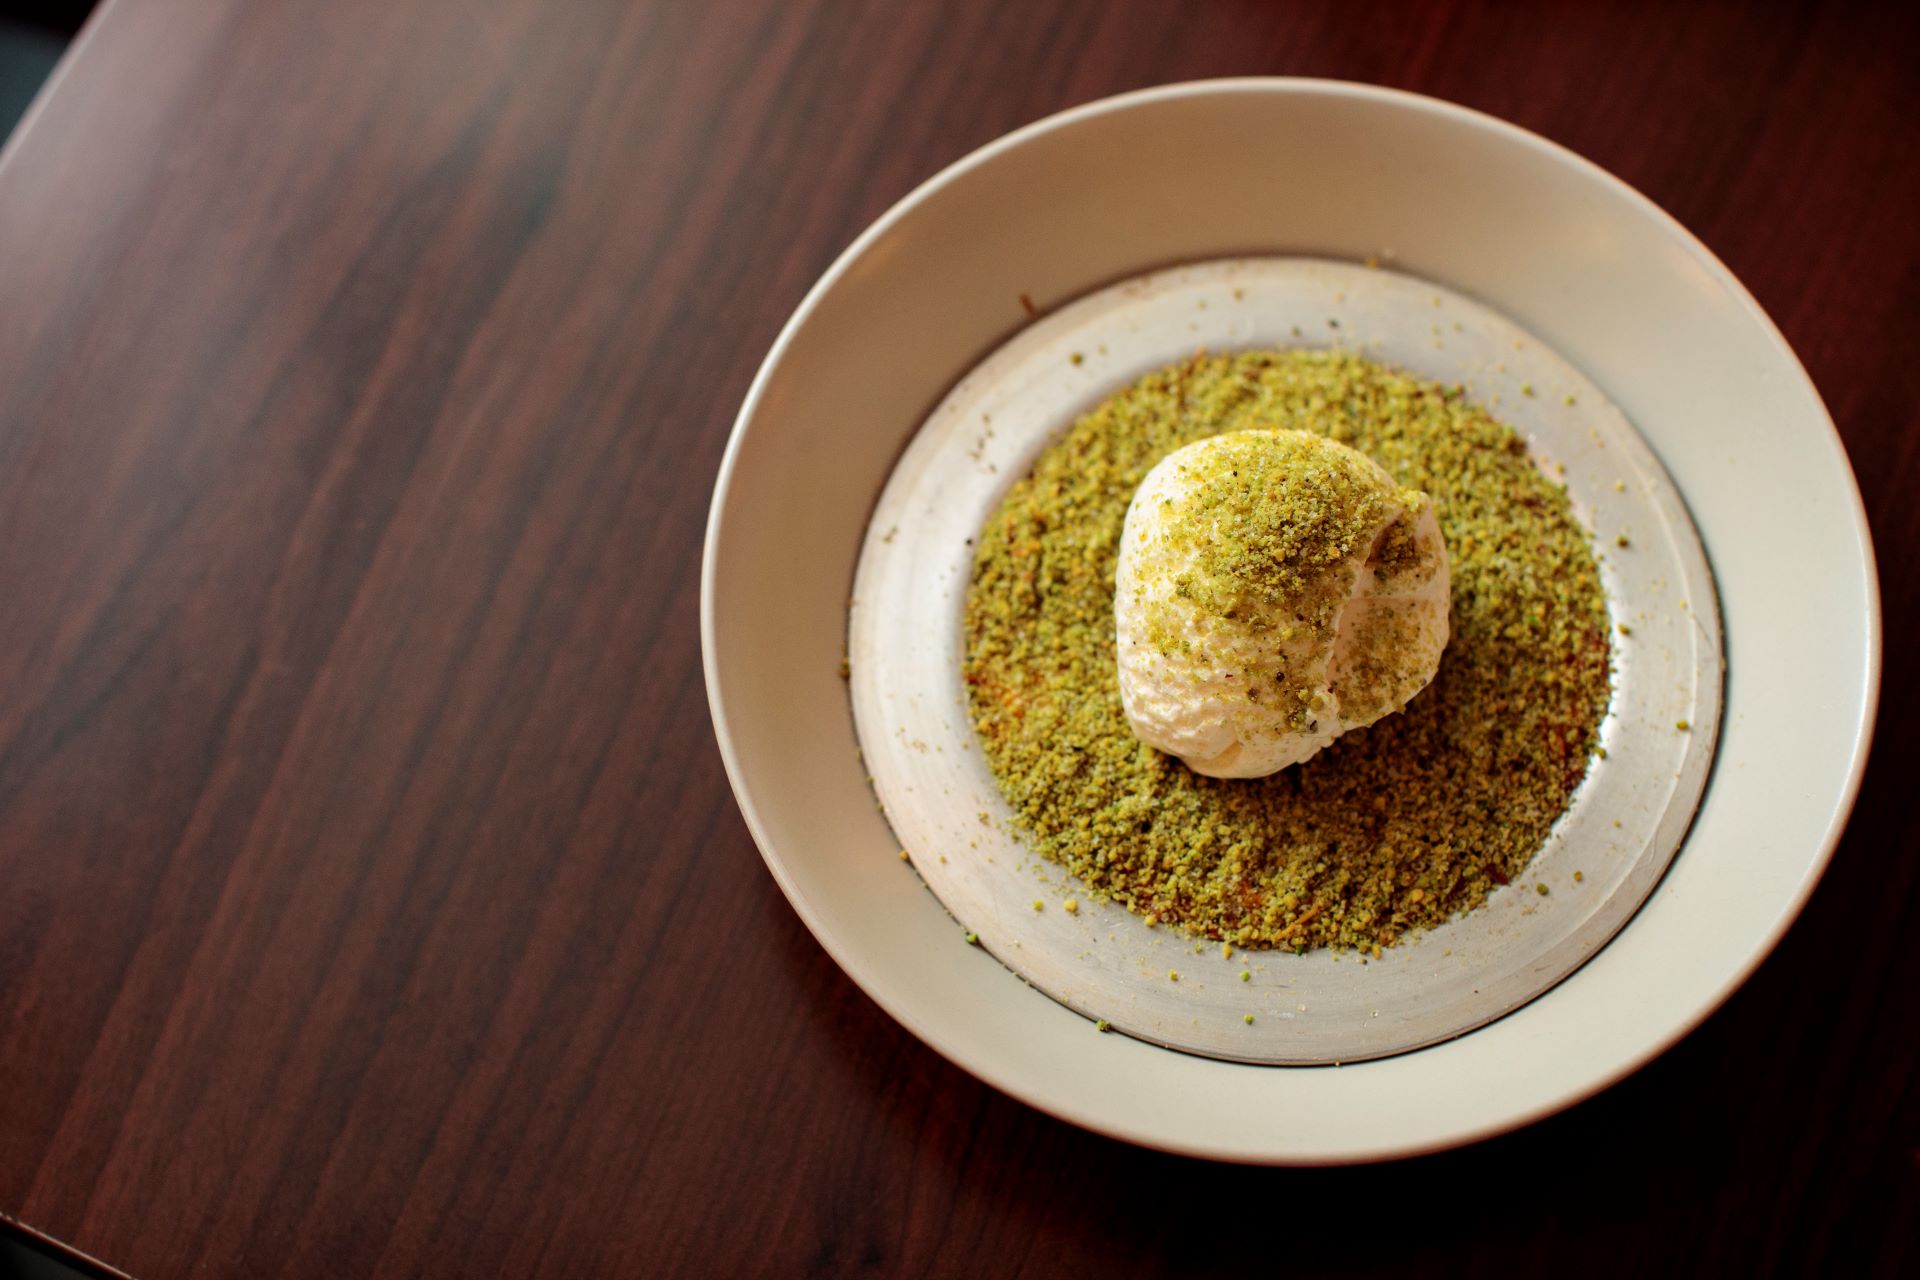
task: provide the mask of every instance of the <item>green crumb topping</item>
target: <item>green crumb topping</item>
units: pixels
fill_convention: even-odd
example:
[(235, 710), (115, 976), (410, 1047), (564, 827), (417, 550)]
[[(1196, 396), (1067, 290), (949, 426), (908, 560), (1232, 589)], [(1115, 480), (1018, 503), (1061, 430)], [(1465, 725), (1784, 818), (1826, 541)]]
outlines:
[(964, 936), (965, 942), (969, 945), (979, 945), (979, 938), (976, 932), (971, 931), (967, 931)]
[(1044, 902), (1040, 899), (1034, 899), (1031, 904), (1032, 908), (1035, 912), (1042, 912), (1044, 909)]
[[(1520, 437), (1454, 388), (1424, 382), (1345, 351), (1264, 352), (1196, 357), (1125, 387), (1073, 424), (1011, 489), (978, 536), (966, 607), (964, 681), (981, 748), (1028, 846), (1147, 921), (1241, 947), (1365, 949), (1444, 922), (1521, 874), (1585, 774), (1610, 695), (1610, 623), (1592, 549), (1562, 490), (1535, 468)], [(1112, 596), (1121, 530), (1133, 493), (1152, 466), (1181, 445), (1241, 430), (1308, 430), (1361, 450), (1403, 487), (1429, 495), (1451, 557), (1450, 639), (1436, 679), (1400, 712), (1347, 734), (1305, 763), (1253, 781), (1204, 778), (1135, 739), (1119, 700)], [(1211, 559), (1210, 604), (1238, 610), (1293, 569), (1252, 555), (1238, 537)], [(1290, 528), (1233, 480), (1231, 466), (1212, 492), (1236, 514), (1270, 523), (1274, 537), (1337, 546), (1342, 518), (1336, 510), (1315, 534)]]
[(1247, 1025), (1253, 1025), (1255, 1020), (1253, 1013), (1245, 1013), (1243, 1016), (1243, 1022)]
[(1675, 727), (1678, 731), (1685, 732), (1690, 731), (1691, 727), (1690, 721), (1686, 719), (1680, 719), (1675, 722)]
[(1095, 1030), (1104, 1034), (1110, 1030), (1110, 1023), (1104, 1019), (1100, 1019), (1095, 1022)]
[(1242, 970), (1239, 976), (1241, 982), (1249, 982), (1251, 977), (1250, 971)]
[(1178, 982), (1180, 978), (1178, 971), (1173, 970), (1169, 970), (1168, 975), (1169, 981)]
[(1071, 915), (1077, 914), (1079, 909), (1079, 904), (1077, 899), (1073, 898), (1068, 898), (1062, 902), (1062, 909), (1067, 913)]
[(1536, 884), (1536, 890), (1539, 896), (1548, 896), (1550, 892), (1548, 885), (1543, 882)]

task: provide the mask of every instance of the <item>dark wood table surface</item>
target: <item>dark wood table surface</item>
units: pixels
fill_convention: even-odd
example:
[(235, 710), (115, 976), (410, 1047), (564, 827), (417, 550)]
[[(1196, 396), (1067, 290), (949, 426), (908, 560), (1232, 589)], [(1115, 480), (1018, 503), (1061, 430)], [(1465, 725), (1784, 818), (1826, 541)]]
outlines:
[[(0, 1213), (139, 1276), (1011, 1274), (1888, 1271), (1920, 1261), (1920, 910), (1914, 633), (1920, 616), (1920, 6), (1111, 3), (590, 2), (583, 0), (108, 0), (0, 165)], [(1783, 328), (1826, 398), (1857, 468), (1880, 554), (1889, 656), (1876, 750), (1851, 828), (1804, 919), (1732, 1003), (1657, 1064), (1572, 1112), (1473, 1149), (1384, 1167), (1326, 1171), (1223, 1168), (1130, 1148), (1045, 1117), (973, 1081), (897, 1027), (838, 972), (782, 900), (736, 813), (709, 729), (696, 634), (698, 559), (711, 482), (736, 405), (783, 319), (837, 251), (912, 185), (986, 140), (1058, 108), (1154, 82), (1248, 72), (1339, 76), (1405, 86), (1499, 114), (1581, 151), (1648, 193), (1721, 254)]]

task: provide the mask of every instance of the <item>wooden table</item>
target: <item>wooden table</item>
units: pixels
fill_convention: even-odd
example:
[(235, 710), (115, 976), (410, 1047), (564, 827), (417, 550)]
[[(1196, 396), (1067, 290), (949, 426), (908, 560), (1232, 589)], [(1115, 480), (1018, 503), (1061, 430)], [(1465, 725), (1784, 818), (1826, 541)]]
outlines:
[[(1907, 639), (1920, 624), (1920, 8), (1757, 7), (1070, 3), (589, 3), (584, 0), (108, 0), (0, 168), (0, 1212), (139, 1276), (1231, 1273), (1888, 1269), (1915, 1261), (1920, 1169), (1919, 824), (1912, 795), (1920, 699)], [(1574, 147), (1641, 188), (1707, 240), (1773, 313), (1826, 396), (1858, 469), (1880, 554), (1890, 658), (1875, 756), (1850, 833), (1804, 919), (1740, 995), (1663, 1061), (1571, 1113), (1471, 1150), (1378, 1169), (1282, 1171), (1213, 1167), (1125, 1147), (1046, 1118), (971, 1080), (898, 1028), (840, 974), (785, 905), (737, 817), (708, 728), (695, 627), (699, 542), (722, 442), (755, 366), (806, 287), (858, 230), (921, 179), (986, 140), (1060, 107), (1154, 82), (1246, 72), (1330, 75), (1401, 85), (1491, 111)]]

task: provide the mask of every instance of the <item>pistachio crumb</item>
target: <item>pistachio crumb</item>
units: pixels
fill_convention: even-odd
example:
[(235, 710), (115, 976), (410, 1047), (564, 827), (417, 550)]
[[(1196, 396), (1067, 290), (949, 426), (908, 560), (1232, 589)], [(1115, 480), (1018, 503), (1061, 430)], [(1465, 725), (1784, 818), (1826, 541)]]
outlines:
[(970, 945), (979, 945), (979, 938), (976, 932), (972, 931), (967, 931), (964, 936), (965, 942)]
[(1243, 1022), (1247, 1025), (1253, 1025), (1255, 1020), (1254, 1015), (1250, 1012), (1243, 1014)]
[[(1384, 948), (1414, 928), (1431, 927), (1483, 902), (1495, 884), (1518, 878), (1587, 772), (1610, 695), (1607, 611), (1589, 534), (1578, 523), (1564, 488), (1537, 469), (1523, 439), (1458, 387), (1427, 383), (1345, 351), (1293, 350), (1196, 356), (1138, 379), (1075, 421), (1011, 489), (977, 536), (965, 611), (965, 696), (983, 753), (1027, 846), (1156, 928), (1161, 922), (1244, 949)], [(1307, 429), (1361, 449), (1399, 483), (1433, 498), (1450, 552), (1452, 633), (1441, 677), (1398, 712), (1339, 739), (1308, 763), (1262, 780), (1205, 780), (1135, 740), (1119, 700), (1114, 655), (1112, 577), (1127, 506), (1147, 469), (1179, 446), (1220, 433), (1250, 429)]]
[(1548, 896), (1550, 892), (1548, 885), (1542, 882), (1536, 884), (1536, 891), (1539, 896)]
[(1068, 898), (1062, 902), (1062, 909), (1067, 913), (1071, 915), (1077, 914), (1079, 907), (1079, 901), (1075, 898)]
[(1242, 970), (1239, 976), (1240, 981), (1245, 982), (1250, 982), (1251, 974), (1249, 970)]
[(1110, 1023), (1104, 1019), (1100, 1019), (1095, 1022), (1095, 1030), (1104, 1034), (1110, 1030)]

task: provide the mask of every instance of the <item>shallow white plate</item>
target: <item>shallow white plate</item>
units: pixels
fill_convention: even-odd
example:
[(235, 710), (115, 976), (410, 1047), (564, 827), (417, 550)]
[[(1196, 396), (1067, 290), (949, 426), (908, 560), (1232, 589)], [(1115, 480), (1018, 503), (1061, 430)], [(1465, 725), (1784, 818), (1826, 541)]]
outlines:
[[(1430, 282), (1389, 270), (1308, 258), (1259, 257), (1165, 269), (1094, 292), (1028, 326), (962, 378), (929, 417), (895, 468), (869, 524), (857, 572), (848, 634), (853, 709), (863, 757), (888, 821), (932, 891), (983, 946), (1026, 981), (1085, 1015), (1155, 1043), (1236, 1061), (1295, 1064), (1350, 1063), (1425, 1046), (1482, 1025), (1549, 989), (1603, 946), (1649, 894), (1677, 848), (1705, 784), (1719, 719), (1722, 667), (1713, 585), (1700, 543), (1666, 475), (1618, 410), (1579, 372), (1497, 313)], [(1344, 347), (1464, 391), (1524, 434), (1536, 463), (1565, 486), (1579, 518), (1606, 531), (1597, 558), (1611, 613), (1633, 633), (1616, 637), (1612, 702), (1601, 734), (1605, 749), (1524, 877), (1466, 916), (1404, 940), (1377, 958), (1264, 951), (1236, 955), (1089, 897), (1083, 884), (1026, 852), (974, 737), (962, 682), (963, 610), (977, 532), (1042, 449), (1093, 403), (1150, 371), (1184, 359), (1198, 346), (1217, 352), (1260, 347)]]
[[(1504, 123), (1415, 96), (1338, 83), (1258, 80), (1172, 86), (1089, 105), (1019, 131), (951, 167), (901, 202), (849, 249), (801, 304), (754, 381), (721, 469), (705, 553), (702, 624), (709, 694), (723, 756), (748, 823), (781, 887), (830, 954), (893, 1016), (962, 1067), (1051, 1113), (1134, 1142), (1224, 1159), (1296, 1163), (1362, 1160), (1434, 1149), (1498, 1132), (1571, 1104), (1643, 1063), (1700, 1021), (1754, 968), (1798, 912), (1833, 848), (1863, 769), (1879, 677), (1879, 620), (1870, 545), (1851, 472), (1815, 390), (1766, 316), (1707, 250), (1642, 197), (1578, 157)], [(1040, 310), (1155, 267), (1251, 253), (1293, 253), (1384, 262), (1476, 298), (1543, 340), (1603, 389), (1657, 452), (1700, 529), (1719, 589), (1727, 659), (1726, 710), (1712, 778), (1686, 843), (1652, 898), (1607, 948), (1547, 995), (1476, 1031), (1426, 1050), (1332, 1070), (1226, 1064), (1103, 1034), (972, 947), (898, 854), (859, 760), (840, 666), (855, 558), (875, 499), (915, 428), (963, 372)]]

